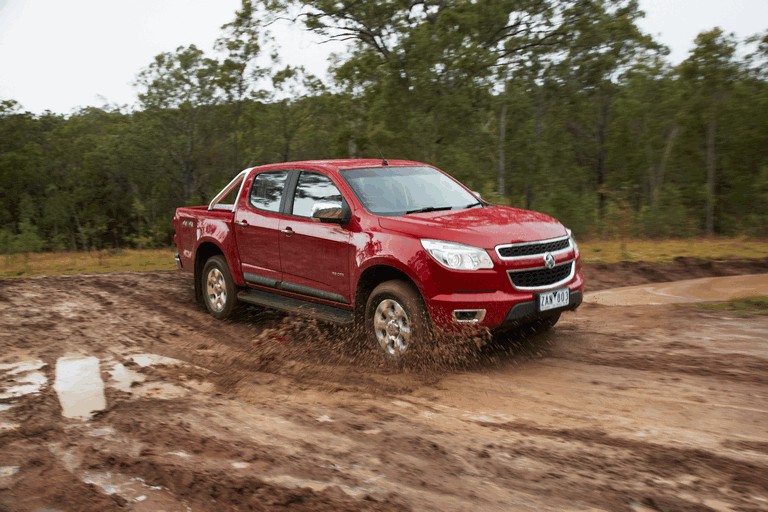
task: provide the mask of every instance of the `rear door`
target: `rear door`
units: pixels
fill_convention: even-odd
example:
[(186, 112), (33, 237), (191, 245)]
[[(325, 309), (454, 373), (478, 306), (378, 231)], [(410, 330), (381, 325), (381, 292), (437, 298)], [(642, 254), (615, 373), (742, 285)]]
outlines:
[(349, 272), (350, 258), (350, 233), (341, 225), (329, 223), (321, 223), (316, 219), (312, 219), (312, 214), (318, 210), (336, 206), (340, 207), (344, 199), (338, 188), (327, 175), (312, 171), (301, 171), (291, 198), (286, 201), (286, 217), (280, 220), (280, 253), (283, 276), (283, 289), (322, 299), (345, 303), (349, 303), (351, 296)]
[(250, 283), (274, 287), (283, 278), (280, 264), (279, 233), (281, 219), (284, 217), (280, 212), (285, 199), (284, 193), (291, 171), (285, 170), (263, 171), (255, 175), (245, 197), (240, 202), (235, 214), (234, 224), (237, 244), (245, 280)]

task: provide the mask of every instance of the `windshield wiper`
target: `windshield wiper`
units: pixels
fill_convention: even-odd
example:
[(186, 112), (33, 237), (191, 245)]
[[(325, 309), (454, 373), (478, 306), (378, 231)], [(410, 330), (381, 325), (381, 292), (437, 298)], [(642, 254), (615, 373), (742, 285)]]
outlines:
[(478, 201), (476, 202), (475, 202), (465, 206), (464, 208), (472, 208), (476, 206), (484, 206), (484, 204), (482, 201)]
[(421, 213), (430, 212), (449, 210), (453, 209), (451, 206), (446, 206), (438, 207), (430, 206), (422, 208), (406, 211), (405, 214)]

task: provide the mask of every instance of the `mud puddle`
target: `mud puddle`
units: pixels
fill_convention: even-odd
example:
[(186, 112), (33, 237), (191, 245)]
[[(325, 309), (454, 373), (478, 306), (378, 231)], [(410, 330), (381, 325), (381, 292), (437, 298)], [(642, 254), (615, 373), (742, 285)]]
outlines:
[(47, 377), (40, 370), (47, 366), (42, 360), (27, 360), (15, 363), (0, 364), (0, 374), (4, 374), (4, 380), (12, 384), (0, 393), (0, 400), (5, 400), (39, 392), (47, 383)]
[(58, 359), (56, 365), (56, 376), (53, 388), (57, 394), (62, 410), (62, 415), (66, 418), (90, 419), (94, 412), (103, 410), (106, 406), (106, 400), (104, 384), (100, 371), (100, 360), (96, 357), (65, 356)]

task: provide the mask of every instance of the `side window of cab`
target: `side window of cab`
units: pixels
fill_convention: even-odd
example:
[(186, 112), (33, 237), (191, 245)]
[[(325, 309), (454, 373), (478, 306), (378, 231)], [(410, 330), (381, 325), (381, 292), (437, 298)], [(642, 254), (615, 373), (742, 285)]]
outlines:
[(342, 210), (342, 194), (330, 178), (320, 173), (303, 171), (298, 178), (293, 199), (291, 214), (299, 217), (312, 218), (319, 214), (332, 215), (337, 214), (340, 218)]
[(284, 190), (288, 175), (288, 171), (268, 171), (259, 173), (254, 177), (249, 196), (249, 203), (256, 209), (279, 213)]

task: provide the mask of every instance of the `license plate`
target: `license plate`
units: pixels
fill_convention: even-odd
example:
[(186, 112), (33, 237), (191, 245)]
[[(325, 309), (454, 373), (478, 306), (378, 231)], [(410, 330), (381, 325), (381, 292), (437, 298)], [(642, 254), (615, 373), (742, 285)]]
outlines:
[(569, 305), (569, 288), (563, 288), (539, 294), (538, 297), (539, 311), (545, 311), (563, 307)]

